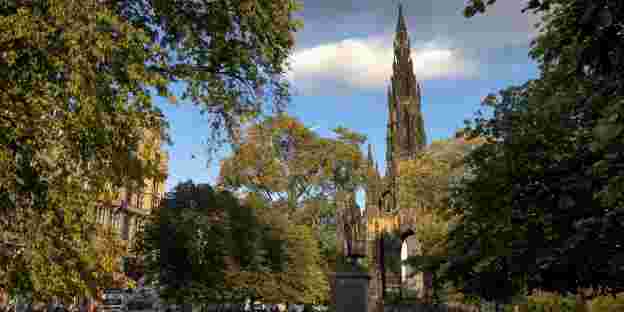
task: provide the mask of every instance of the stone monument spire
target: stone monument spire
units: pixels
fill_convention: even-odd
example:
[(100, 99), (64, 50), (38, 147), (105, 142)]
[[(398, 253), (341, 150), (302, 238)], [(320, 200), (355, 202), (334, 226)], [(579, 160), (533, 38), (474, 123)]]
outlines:
[(387, 139), (386, 164), (386, 173), (388, 188), (393, 191), (387, 209), (392, 210), (397, 210), (396, 195), (396, 178), (399, 174), (398, 169), (399, 161), (415, 157), (424, 147), (426, 143), (423, 118), (421, 111), (421, 96), (420, 87), (414, 73), (409, 36), (401, 4), (399, 4), (399, 12), (394, 43), (393, 71), (388, 92), (388, 105), (389, 117)]
[[(393, 218), (399, 216), (400, 223), (407, 219), (403, 217), (407, 210), (401, 211), (406, 207), (399, 207), (398, 198), (399, 190), (398, 179), (400, 175), (399, 162), (416, 157), (424, 148), (426, 144), (426, 138), (423, 117), (421, 111), (421, 93), (420, 86), (415, 76), (411, 54), (410, 41), (402, 5), (398, 6), (398, 17), (393, 45), (394, 54), (392, 68), (392, 77), (387, 91), (388, 107), (388, 118), (386, 142), (386, 171), (384, 177), (377, 180), (372, 177), (376, 171), (370, 171), (369, 182), (366, 197), (369, 225), (374, 225), (373, 221)], [(383, 302), (382, 295), (388, 271), (384, 268), (383, 251), (379, 234), (380, 229), (375, 225), (369, 232), (369, 243), (368, 256), (371, 262), (369, 271), (371, 276), (369, 287), (369, 301), (368, 312), (383, 312)], [(369, 160), (372, 159), (372, 151), (369, 147)]]

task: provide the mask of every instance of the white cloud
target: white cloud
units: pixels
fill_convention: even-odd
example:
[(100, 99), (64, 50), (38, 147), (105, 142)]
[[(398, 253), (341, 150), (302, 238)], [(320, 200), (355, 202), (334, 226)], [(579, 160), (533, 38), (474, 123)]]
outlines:
[[(369, 38), (365, 39), (348, 39), (338, 42), (326, 44), (295, 52), (291, 60), (292, 71), (288, 74), (297, 89), (307, 91), (320, 88), (319, 82), (320, 80), (326, 88), (328, 83), (334, 82), (338, 85), (361, 89), (367, 89), (382, 88), (390, 78), (392, 73), (393, 51), (392, 44), (376, 38)], [(424, 43), (420, 48), (412, 49), (412, 57), (415, 73), (418, 80), (474, 77), (477, 71), (476, 62), (466, 59), (460, 50), (443, 47), (434, 41)]]

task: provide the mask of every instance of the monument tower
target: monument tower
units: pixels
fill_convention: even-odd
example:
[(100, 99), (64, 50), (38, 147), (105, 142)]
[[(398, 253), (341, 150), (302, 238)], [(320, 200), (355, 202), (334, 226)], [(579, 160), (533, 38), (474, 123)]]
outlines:
[(421, 111), (421, 89), (414, 73), (410, 49), (410, 40), (402, 10), (403, 5), (399, 4), (399, 13), (394, 42), (394, 49), (393, 72), (388, 90), (388, 104), (389, 118), (387, 126), (386, 151), (386, 179), (391, 192), (386, 209), (390, 211), (395, 211), (399, 208), (396, 197), (398, 193), (396, 180), (399, 175), (398, 168), (399, 161), (413, 158), (425, 147), (426, 141), (423, 118)]
[(393, 46), (394, 50), (393, 69), (390, 84), (387, 91), (388, 119), (386, 141), (386, 173), (384, 177), (380, 177), (376, 164), (372, 160), (372, 150), (370, 146), (368, 152), (368, 183), (366, 193), (366, 203), (365, 216), (367, 220), (369, 245), (367, 254), (370, 260), (369, 312), (378, 311), (381, 306), (383, 289), (388, 279), (384, 268), (380, 234), (383, 228), (403, 228), (403, 223), (408, 223), (409, 217), (403, 215), (409, 210), (401, 211), (397, 197), (399, 193), (397, 180), (400, 175), (399, 168), (399, 161), (415, 158), (426, 146), (426, 138), (423, 117), (421, 111), (421, 89), (414, 73), (410, 49), (410, 41), (401, 3), (398, 9), (398, 18)]

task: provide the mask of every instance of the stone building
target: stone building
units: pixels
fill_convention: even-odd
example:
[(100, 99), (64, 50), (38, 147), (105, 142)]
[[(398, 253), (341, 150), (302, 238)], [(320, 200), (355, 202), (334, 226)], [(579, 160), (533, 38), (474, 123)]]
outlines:
[[(161, 139), (159, 133), (146, 130), (139, 145), (137, 155), (142, 160), (150, 160), (159, 162), (159, 175), (154, 178), (145, 179), (143, 185), (133, 187), (127, 186), (113, 192), (114, 196), (110, 199), (104, 199), (100, 201), (100, 205), (96, 210), (96, 221), (101, 224), (106, 224), (112, 226), (123, 240), (127, 241), (129, 249), (132, 244), (137, 232), (143, 225), (147, 216), (154, 210), (158, 208), (161, 202), (164, 198), (165, 190), (165, 182), (168, 170), (168, 154), (161, 147)], [(129, 253), (128, 258), (135, 257)]]
[[(114, 190), (110, 190), (110, 194), (103, 194), (96, 208), (95, 214), (96, 222), (100, 224), (111, 226), (123, 241), (127, 241), (128, 253), (120, 259), (127, 270), (128, 264), (136, 263), (136, 256), (130, 252), (137, 232), (141, 229), (150, 213), (159, 207), (165, 193), (165, 182), (168, 170), (168, 155), (162, 148), (160, 132), (153, 130), (144, 130), (143, 135), (137, 150), (137, 157), (142, 161), (154, 161), (158, 163), (159, 173), (155, 178), (147, 178), (143, 181), (143, 185), (130, 185)], [(95, 311), (100, 298), (76, 299), (88, 307), (87, 311)], [(135, 267), (131, 270), (137, 276), (128, 276), (136, 281), (142, 276), (142, 272)]]

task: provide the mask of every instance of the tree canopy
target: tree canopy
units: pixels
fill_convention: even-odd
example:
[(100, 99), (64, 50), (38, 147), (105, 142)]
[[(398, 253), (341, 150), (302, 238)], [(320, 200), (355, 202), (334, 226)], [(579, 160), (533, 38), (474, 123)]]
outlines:
[[(459, 225), (452, 231), (449, 245), (452, 251), (446, 268), (461, 285), (482, 294), (499, 292), (494, 298), (538, 288), (566, 292), (575, 292), (580, 288), (600, 289), (615, 292), (622, 290), (622, 228), (617, 226), (623, 220), (621, 179), (619, 175), (623, 155), (617, 147), (622, 144), (622, 57), (623, 36), (621, 31), (624, 8), (618, 1), (537, 1), (528, 2), (527, 10), (544, 15), (540, 33), (533, 43), (530, 54), (540, 64), (541, 76), (522, 86), (511, 87), (487, 98), (484, 103), (495, 110), (492, 118), (477, 117), (471, 129), (472, 134), (488, 137), (489, 142), (470, 155), (468, 161), (470, 174), (456, 190), (456, 208), (463, 216)], [(469, 17), (486, 9), (486, 2), (474, 0), (467, 7), (465, 13)], [(490, 276), (506, 277), (494, 284)]]
[[(414, 273), (423, 272), (434, 273), (438, 271), (442, 262), (448, 254), (446, 248), (449, 230), (458, 220), (458, 216), (451, 208), (452, 195), (451, 190), (452, 185), (464, 172), (464, 158), (483, 142), (483, 138), (468, 139), (459, 131), (457, 137), (450, 139), (435, 141), (414, 159), (405, 160), (400, 162), (399, 167), (400, 175), (398, 179), (399, 189), (399, 202), (406, 212), (415, 222), (413, 242), (419, 244), (420, 254), (408, 257), (406, 261), (412, 268)], [(434, 278), (434, 285), (437, 289), (434, 294), (438, 294), (442, 285)], [(397, 257), (399, 252), (395, 251)]]
[(162, 287), (161, 297), (171, 302), (188, 300), (200, 303), (233, 302), (247, 298), (258, 299), (268, 302), (299, 302), (314, 303), (324, 300), (327, 295), (327, 281), (321, 269), (321, 262), (318, 247), (309, 227), (292, 224), (268, 207), (262, 198), (251, 196), (241, 202), (226, 191), (215, 191), (208, 185), (196, 185), (189, 181), (178, 185), (167, 203), (146, 227), (137, 249), (146, 255), (146, 267), (151, 279), (156, 281)]
[(296, 118), (283, 114), (275, 117), (271, 117), (249, 127), (232, 155), (221, 162), (220, 185), (232, 190), (241, 190), (257, 193), (270, 202), (280, 201), (286, 203), (291, 210), (314, 198), (322, 198), (333, 197), (339, 188), (347, 188), (354, 189), (363, 183), (363, 156), (360, 149), (361, 144), (365, 141), (365, 137), (347, 129), (340, 127), (335, 129), (336, 139), (322, 138), (299, 122)]
[[(288, 87), (283, 75), (287, 67), (286, 60), (294, 44), (293, 35), (300, 23), (290, 16), (299, 6), (292, 0), (248, 0), (175, 2), (167, 1), (75, 1), (9, 1), (0, 6), (0, 209), (0, 228), (11, 234), (24, 251), (14, 256), (21, 257), (2, 266), (2, 284), (13, 286), (5, 277), (18, 270), (30, 270), (33, 280), (46, 279), (34, 270), (36, 258), (46, 263), (62, 252), (69, 261), (59, 261), (58, 276), (69, 276), (58, 289), (81, 289), (93, 293), (94, 289), (85, 286), (95, 268), (94, 255), (88, 252), (86, 237), (95, 219), (93, 211), (101, 194), (117, 187), (143, 183), (143, 178), (157, 175), (159, 159), (138, 160), (137, 148), (146, 129), (158, 132), (166, 139), (166, 120), (153, 103), (153, 96), (166, 96), (175, 101), (171, 88), (175, 82), (184, 90), (180, 98), (198, 105), (211, 117), (212, 137), (217, 141), (235, 138), (237, 125), (274, 107), (276, 111), (282, 110), (288, 98)], [(33, 291), (45, 293), (36, 282)]]

